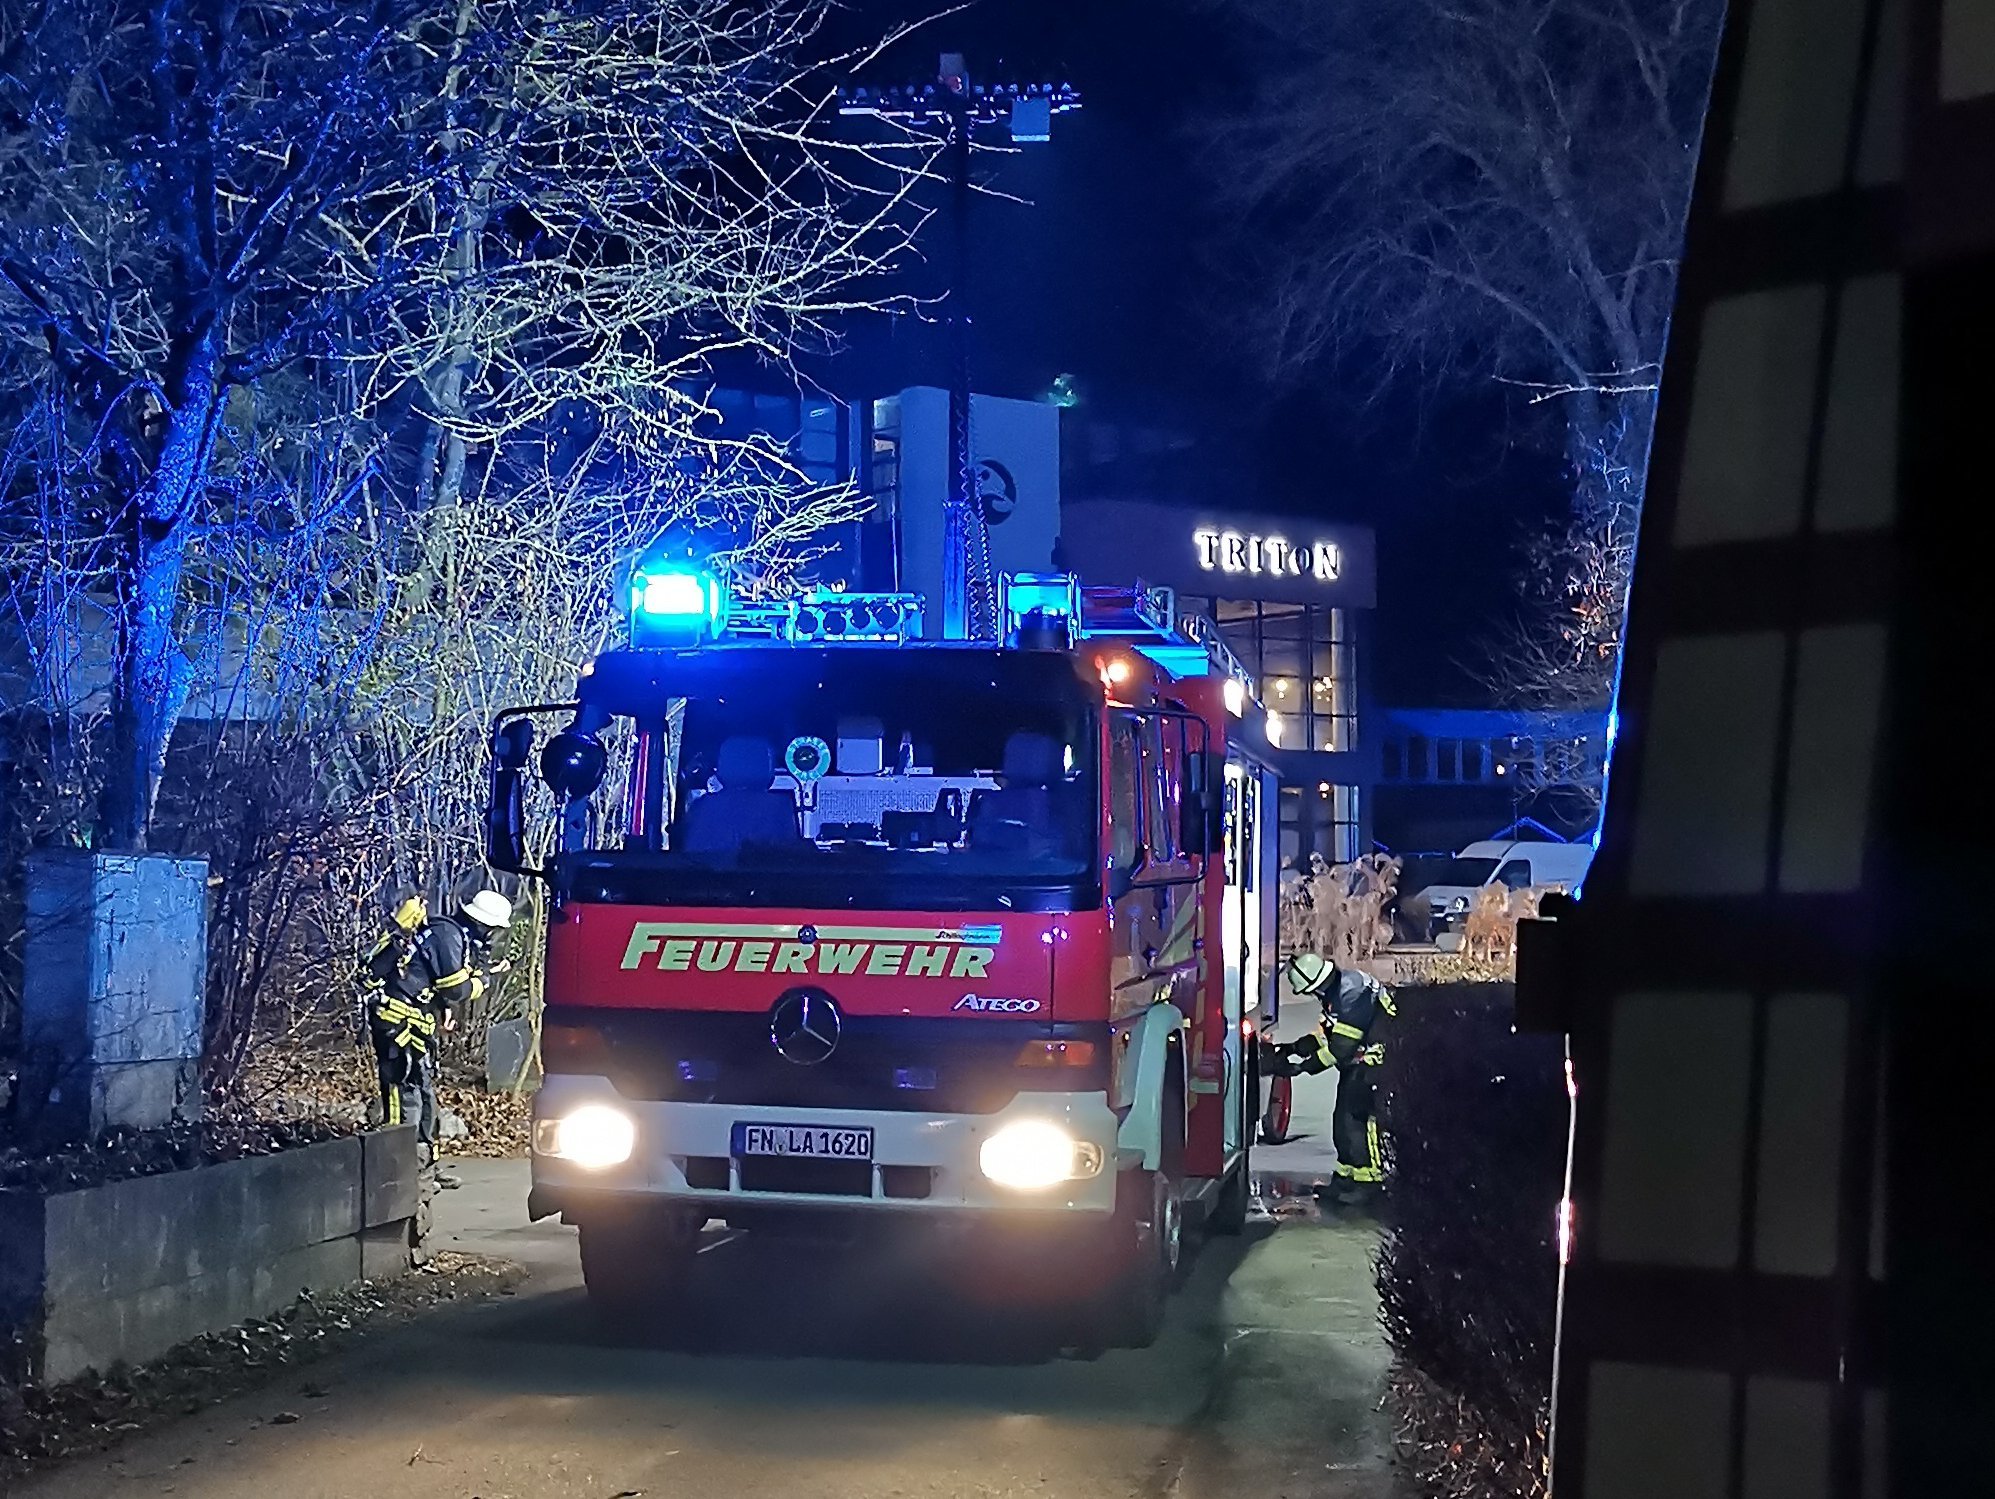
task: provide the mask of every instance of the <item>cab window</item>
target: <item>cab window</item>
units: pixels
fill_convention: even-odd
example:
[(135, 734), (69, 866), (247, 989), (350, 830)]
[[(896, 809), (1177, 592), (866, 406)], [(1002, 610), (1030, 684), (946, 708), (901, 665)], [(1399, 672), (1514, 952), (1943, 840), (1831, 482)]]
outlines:
[(1165, 723), (1160, 718), (1146, 717), (1142, 723), (1141, 737), (1146, 813), (1146, 843), (1150, 858), (1158, 862), (1170, 862), (1177, 857), (1175, 817), (1171, 815), (1174, 801), (1170, 785), (1170, 770), (1165, 753)]
[(1127, 716), (1117, 715), (1110, 723), (1109, 813), (1111, 825), (1111, 865), (1124, 871), (1134, 870), (1141, 841), (1141, 761), (1135, 721)]
[(1528, 860), (1514, 859), (1503, 864), (1496, 874), (1496, 882), (1510, 889), (1527, 889), (1533, 883), (1531, 866)]

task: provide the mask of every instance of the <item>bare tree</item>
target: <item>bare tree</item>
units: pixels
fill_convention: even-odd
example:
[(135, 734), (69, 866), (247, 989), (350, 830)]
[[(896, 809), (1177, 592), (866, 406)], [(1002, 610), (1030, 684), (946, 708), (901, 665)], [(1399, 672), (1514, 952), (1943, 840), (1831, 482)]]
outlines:
[(1268, 37), (1270, 58), (1259, 99), (1220, 131), (1224, 194), (1249, 225), (1243, 275), (1274, 361), (1292, 371), (1333, 358), (1385, 382), (1412, 378), (1434, 389), (1500, 381), (1527, 409), (1555, 420), (1574, 485), (1569, 521), (1541, 542), (1528, 570), (1529, 602), (1496, 683), (1509, 698), (1529, 706), (1603, 706), (1611, 683), (1652, 414), (1721, 6), (1717, 0), (1359, 0), (1331, 7), (1221, 0)]
[(511, 3), (507, 0), (0, 0), (0, 369), (8, 408), (47, 400), (80, 531), (96, 533), (83, 567), (109, 586), (118, 636), (99, 836), (142, 847), (172, 731), (196, 685), (186, 629), (224, 536), (255, 527), (240, 474), (280, 482), (322, 443), (355, 445), (342, 459), (378, 480), (374, 562), (396, 578), (395, 615), (414, 620), (437, 583), (429, 531), (454, 527), (460, 496), (503, 476), (506, 441), (609, 443), (626, 466), (684, 468), (740, 441), (714, 432), (700, 390), (718, 353), (740, 349), (776, 361), (828, 315), (862, 301), (911, 228), (899, 176), (867, 191), (840, 169), (816, 124), (831, 88), (796, 57), (822, 15), (819, 0)]
[(485, 731), (497, 705), (562, 695), (614, 627), (615, 582), (632, 556), (662, 539), (699, 542), (752, 591), (786, 588), (861, 499), (800, 471), (780, 435), (725, 431), (705, 396), (722, 356), (781, 364), (846, 308), (872, 304), (916, 226), (905, 172), (819, 130), (834, 79), (803, 56), (824, 8), (815, 0), (742, 7), (717, 0), (373, 0), (81, 0), (69, 5), (0, 2), (0, 415), (11, 431), (0, 464), (0, 616), (8, 730), (40, 796), (23, 838), (201, 851), (213, 860), (210, 1075), (234, 1072), (274, 990), (307, 1008), (333, 994), (386, 885), (446, 886), (474, 862)]
[(403, 46), (415, 0), (213, 0), (4, 0), (0, 27), (0, 342), (25, 390), (60, 393), (60, 440), (82, 454), (69, 468), (90, 490), (85, 506), (102, 524), (94, 566), (113, 586), (118, 647), (100, 833), (115, 844), (141, 848), (167, 743), (192, 686), (181, 635), (187, 568), (213, 516), (233, 395), (319, 338), (348, 308), (325, 276), (318, 226), (340, 204), (366, 200), (394, 177), (410, 61)]

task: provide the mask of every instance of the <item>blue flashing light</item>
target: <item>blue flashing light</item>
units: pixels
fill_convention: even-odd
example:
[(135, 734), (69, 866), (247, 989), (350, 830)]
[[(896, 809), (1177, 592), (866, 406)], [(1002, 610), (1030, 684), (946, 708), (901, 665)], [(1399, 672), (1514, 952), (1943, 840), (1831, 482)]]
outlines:
[(705, 616), (709, 611), (709, 597), (702, 578), (690, 573), (670, 573), (645, 577), (642, 587), (634, 590), (633, 604), (640, 612), (654, 616)]
[(630, 626), (633, 646), (682, 646), (694, 644), (719, 634), (727, 611), (727, 591), (719, 578), (710, 571), (682, 561), (639, 564), (633, 571), (630, 589)]
[(1010, 640), (1029, 617), (1036, 614), (1047, 620), (1061, 619), (1067, 622), (1070, 630), (1078, 630), (1081, 610), (1078, 580), (1072, 574), (1019, 572), (1006, 575), (1000, 580), (1001, 600), (1005, 637)]

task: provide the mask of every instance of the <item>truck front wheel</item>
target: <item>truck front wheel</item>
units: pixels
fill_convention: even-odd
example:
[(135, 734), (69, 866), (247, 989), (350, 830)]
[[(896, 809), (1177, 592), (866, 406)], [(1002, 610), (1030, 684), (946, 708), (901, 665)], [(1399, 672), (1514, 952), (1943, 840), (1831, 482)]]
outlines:
[(1210, 1233), (1225, 1236), (1237, 1236), (1244, 1232), (1252, 1208), (1252, 1185), (1249, 1152), (1244, 1148), (1234, 1170), (1223, 1180), (1207, 1224)]
[(1139, 1348), (1150, 1346), (1162, 1332), (1167, 1301), (1178, 1280), (1183, 1260), (1182, 1126), (1183, 1112), (1181, 1085), (1173, 1075), (1162, 1107), (1166, 1126), (1158, 1170), (1135, 1169), (1121, 1173), (1117, 1185), (1117, 1198), (1112, 1235), (1112, 1251), (1118, 1263), (1102, 1311), (1099, 1341), (1105, 1346)]

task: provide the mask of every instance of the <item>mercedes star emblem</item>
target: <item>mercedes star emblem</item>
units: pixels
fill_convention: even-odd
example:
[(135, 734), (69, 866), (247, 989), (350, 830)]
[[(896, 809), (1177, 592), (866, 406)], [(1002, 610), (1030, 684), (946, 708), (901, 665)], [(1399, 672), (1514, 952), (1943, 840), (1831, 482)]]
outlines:
[(784, 995), (772, 1009), (770, 1021), (770, 1041), (779, 1054), (792, 1063), (804, 1066), (816, 1065), (828, 1059), (838, 1045), (842, 1027), (842, 1018), (836, 1003), (820, 989), (798, 989)]

